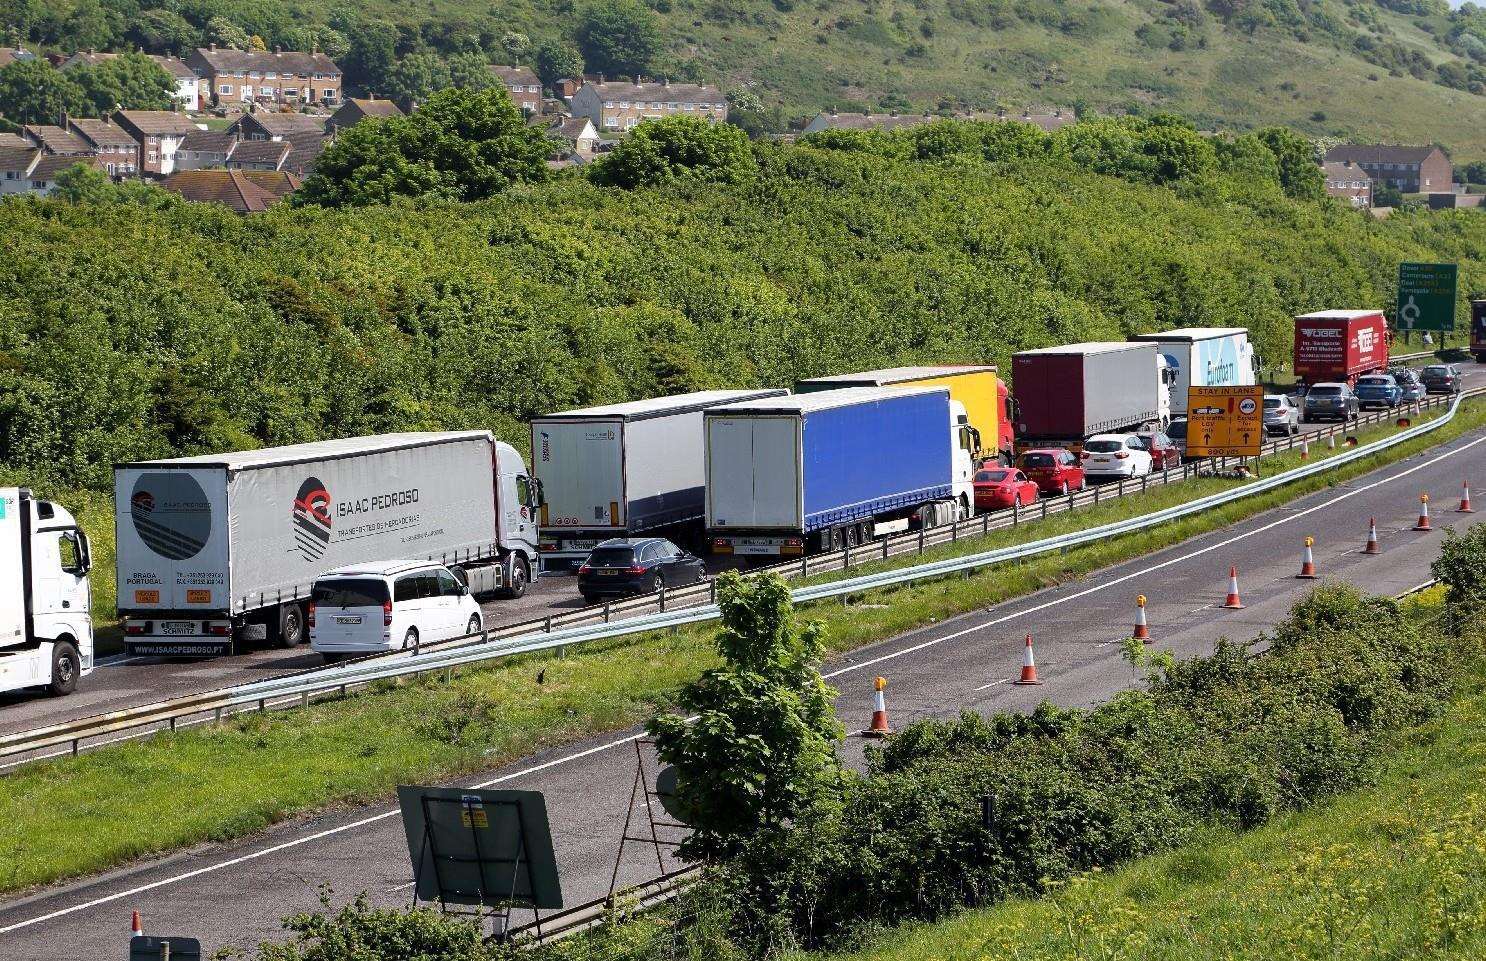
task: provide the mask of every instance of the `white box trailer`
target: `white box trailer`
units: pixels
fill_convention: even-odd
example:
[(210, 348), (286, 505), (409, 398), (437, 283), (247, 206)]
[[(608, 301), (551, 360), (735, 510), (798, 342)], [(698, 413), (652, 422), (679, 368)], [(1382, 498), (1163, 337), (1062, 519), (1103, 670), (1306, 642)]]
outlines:
[(538, 417), (531, 422), (533, 470), (545, 497), (539, 531), (542, 571), (554, 573), (575, 570), (602, 539), (653, 533), (700, 548), (705, 478), (702, 417), (709, 408), (788, 395), (784, 389), (706, 391), (567, 411)]
[(524, 593), (535, 557), (535, 511), (541, 497), (516, 450), (484, 431), (402, 433), (337, 440), (252, 451), (125, 464), (115, 467), (118, 607), (124, 623), (124, 643), (131, 653), (161, 656), (198, 656), (230, 653), (239, 641), (269, 639), (290, 647), (304, 640), (304, 604), (318, 575), (343, 566), (402, 559), (434, 560), (453, 566), (474, 592)]
[(88, 574), (91, 566), (89, 541), (71, 514), (62, 506), (32, 497), (28, 489), (0, 487), (0, 692), (32, 687), (47, 687), (54, 695), (71, 693), (79, 679), (93, 671), (93, 632)]
[(1186, 416), (1189, 387), (1250, 386), (1257, 383), (1254, 354), (1247, 328), (1183, 328), (1133, 336), (1129, 340), (1155, 344), (1176, 372), (1171, 394), (1172, 416)]

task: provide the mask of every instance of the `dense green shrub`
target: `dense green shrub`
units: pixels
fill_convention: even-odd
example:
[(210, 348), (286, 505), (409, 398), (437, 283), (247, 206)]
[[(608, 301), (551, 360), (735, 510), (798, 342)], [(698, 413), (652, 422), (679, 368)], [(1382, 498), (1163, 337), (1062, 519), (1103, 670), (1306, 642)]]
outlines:
[[(907, 156), (910, 138), (858, 138), (892, 150), (756, 145), (757, 173), (727, 185), (682, 178), (661, 187), (619, 191), (575, 179), (513, 186), (479, 204), (422, 201), (334, 210), (305, 206), (241, 219), (214, 205), (154, 203), (151, 195), (98, 204), (13, 198), (0, 203), (7, 255), (0, 263), (0, 463), (40, 482), (107, 486), (113, 461), (407, 429), (491, 428), (524, 448), (526, 418), (556, 409), (721, 386), (789, 385), (798, 377), (908, 363), (1007, 362), (1015, 350), (1190, 325), (1249, 326), (1261, 356), (1272, 363), (1289, 358), (1292, 314), (1306, 309), (1388, 303), (1398, 260), (1459, 261), (1462, 294), (1486, 286), (1486, 222), (1468, 210), (1413, 214), (1378, 223), (1336, 206), (1286, 200), (1253, 141), (1216, 151), (1218, 170), (1166, 189), (1090, 173), (1037, 154), (1046, 138), (1026, 124), (983, 124), (980, 148), (930, 163)], [(395, 179), (404, 165), (431, 177), (435, 194), (484, 187), (487, 154), (452, 151), (455, 167), (387, 152), (373, 169)], [(387, 186), (369, 173), (347, 181), (357, 191)], [(350, 133), (340, 138), (347, 151), (380, 149)], [(412, 142), (439, 145), (437, 131)], [(337, 169), (333, 147), (321, 166)]]
[[(1146, 691), (1127, 692), (1092, 710), (1063, 710), (1045, 704), (1028, 717), (1002, 715), (913, 724), (880, 751), (869, 753), (869, 772), (799, 814), (789, 826), (763, 828), (712, 877), (710, 896), (732, 905), (737, 943), (759, 956), (798, 946), (814, 947), (847, 944), (861, 929), (933, 917), (1016, 894), (1036, 894), (1061, 878), (1173, 847), (1213, 821), (1243, 829), (1360, 785), (1386, 734), (1435, 716), (1452, 695), (1450, 652), (1437, 637), (1417, 630), (1390, 599), (1364, 598), (1347, 586), (1326, 586), (1312, 593), (1256, 648), (1224, 644), (1212, 655), (1157, 668)], [(983, 802), (992, 805), (989, 824), (982, 816)]]

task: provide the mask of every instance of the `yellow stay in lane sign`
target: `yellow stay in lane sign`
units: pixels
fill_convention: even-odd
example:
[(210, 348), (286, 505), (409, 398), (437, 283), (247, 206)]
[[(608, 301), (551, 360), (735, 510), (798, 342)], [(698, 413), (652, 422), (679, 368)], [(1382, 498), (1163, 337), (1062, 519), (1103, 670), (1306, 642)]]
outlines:
[(1263, 386), (1189, 387), (1188, 398), (1187, 455), (1193, 457), (1229, 456), (1259, 456), (1264, 439), (1263, 416)]

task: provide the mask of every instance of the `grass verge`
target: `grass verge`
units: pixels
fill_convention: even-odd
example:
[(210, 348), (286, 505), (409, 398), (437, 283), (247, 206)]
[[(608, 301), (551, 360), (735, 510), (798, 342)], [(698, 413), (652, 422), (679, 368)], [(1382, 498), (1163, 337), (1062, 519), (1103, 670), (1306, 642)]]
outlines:
[(1476, 672), (1471, 693), (1456, 702), (1442, 720), (1411, 732), (1382, 765), (1375, 785), (1243, 834), (1213, 828), (1192, 843), (1109, 874), (1093, 873), (1076, 878), (1053, 895), (1035, 900), (1017, 899), (941, 923), (900, 930), (857, 953), (829, 956), (835, 961), (954, 961), (989, 958), (1055, 961), (1091, 958), (1154, 961), (1413, 958), (1476, 959), (1486, 953), (1486, 793), (1480, 788), (1486, 769), (1486, 676)]
[[(23, 768), (0, 779), (0, 891), (11, 892), (111, 867), (134, 858), (206, 841), (239, 838), (299, 813), (386, 798), (398, 783), (435, 781), (493, 767), (552, 745), (635, 724), (666, 703), (678, 686), (715, 662), (709, 625), (688, 630), (594, 644), (568, 659), (529, 656), (458, 674), (449, 685), (432, 679), (383, 686), (297, 711), (245, 716), (215, 728), (190, 729)], [(827, 603), (811, 612), (827, 626), (832, 649), (844, 650), (1049, 585), (1173, 544), (1378, 467), (1486, 425), (1486, 405), (1474, 404), (1438, 431), (1334, 472), (1146, 531), (962, 577), (868, 593), (850, 607)], [(1086, 511), (930, 551), (924, 559), (978, 550), (1143, 513), (1240, 482), (1206, 479), (1154, 490)], [(1266, 474), (1299, 463), (1295, 453), (1266, 460)], [(532, 664), (541, 658), (545, 677), (539, 684)], [(921, 560), (916, 556), (897, 560), (897, 567)]]

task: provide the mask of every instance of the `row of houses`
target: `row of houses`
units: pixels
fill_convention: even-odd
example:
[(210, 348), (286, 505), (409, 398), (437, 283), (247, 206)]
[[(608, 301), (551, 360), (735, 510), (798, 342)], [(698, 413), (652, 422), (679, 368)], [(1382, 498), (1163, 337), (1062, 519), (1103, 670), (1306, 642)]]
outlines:
[(1454, 182), (1453, 168), (1449, 159), (1439, 147), (1371, 144), (1343, 144), (1330, 148), (1323, 157), (1322, 166), (1328, 195), (1341, 199), (1358, 208), (1369, 209), (1374, 208), (1376, 191), (1383, 185), (1402, 193), (1423, 195), (1432, 207), (1462, 207), (1479, 205), (1480, 195), (1467, 195)]

